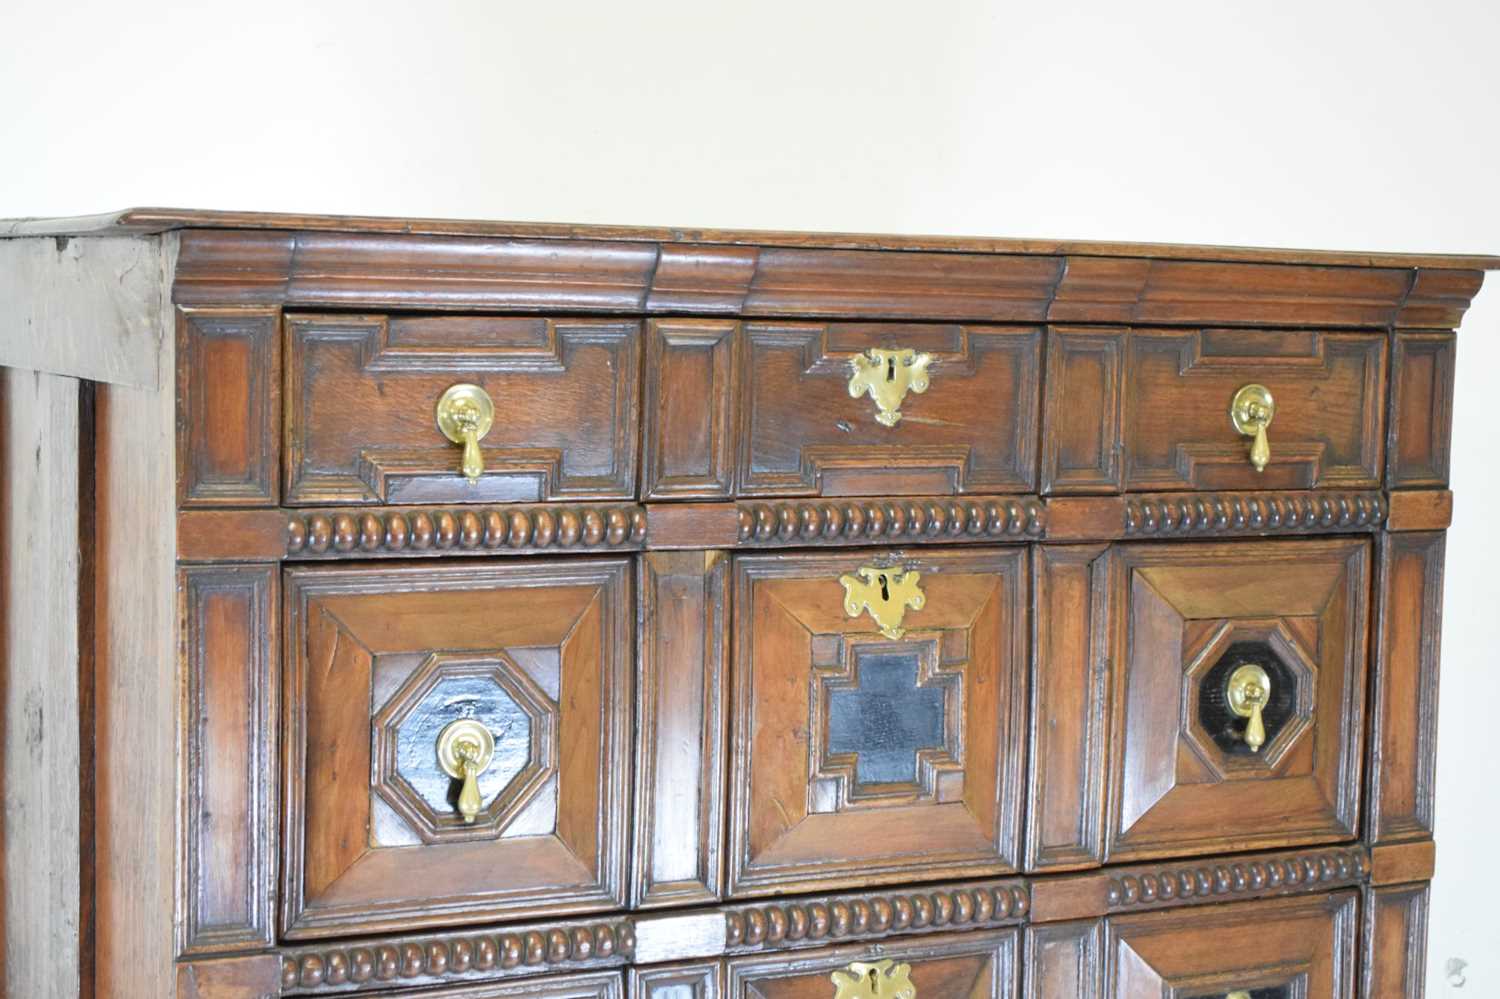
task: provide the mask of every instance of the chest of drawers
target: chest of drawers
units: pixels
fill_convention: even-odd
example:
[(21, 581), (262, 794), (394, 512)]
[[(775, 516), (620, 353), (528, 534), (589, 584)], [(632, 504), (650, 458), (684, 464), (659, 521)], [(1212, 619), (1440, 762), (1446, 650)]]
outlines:
[(266, 996), (944, 999), (963, 997), (1367, 998), (1419, 995), (1425, 958), (1440, 614), (1456, 329), (1493, 258), (460, 223), (148, 211), (0, 227), (0, 340), (6, 437), (6, 982), (11, 994), (245, 999)]

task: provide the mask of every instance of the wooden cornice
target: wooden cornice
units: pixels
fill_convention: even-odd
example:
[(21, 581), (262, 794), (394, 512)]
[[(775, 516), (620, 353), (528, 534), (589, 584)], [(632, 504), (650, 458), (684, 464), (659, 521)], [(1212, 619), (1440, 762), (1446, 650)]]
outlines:
[(1264, 254), (1249, 260), (1182, 259), (1176, 256), (1090, 256), (1076, 252), (968, 252), (927, 249), (725, 243), (328, 230), (186, 229), (182, 234), (173, 299), (184, 306), (664, 315), (671, 314), (987, 322), (1454, 328), (1484, 280), (1477, 267), (1383, 266), (1292, 262)]

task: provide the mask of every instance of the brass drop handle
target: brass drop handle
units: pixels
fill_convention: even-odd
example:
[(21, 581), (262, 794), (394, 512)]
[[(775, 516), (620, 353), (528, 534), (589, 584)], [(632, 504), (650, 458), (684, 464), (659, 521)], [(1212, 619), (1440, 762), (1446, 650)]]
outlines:
[(1248, 719), (1244, 736), (1244, 741), (1252, 752), (1258, 752), (1266, 740), (1263, 716), (1263, 710), (1269, 700), (1271, 689), (1271, 679), (1263, 667), (1253, 663), (1246, 663), (1237, 667), (1230, 676), (1227, 688), (1227, 700), (1230, 708), (1237, 716)]
[(490, 431), (494, 417), (494, 407), (490, 397), (483, 388), (473, 384), (461, 383), (449, 387), (439, 399), (436, 409), (436, 420), (438, 428), (451, 442), (463, 445), (462, 473), (471, 484), (477, 482), (484, 470), (479, 441)]
[(1234, 990), (1226, 994), (1225, 999), (1251, 999), (1251, 994), (1249, 990)]
[(466, 718), (450, 722), (439, 734), (436, 750), (440, 766), (449, 777), (463, 782), (457, 804), (465, 823), (473, 825), (483, 805), (478, 786), (478, 779), (494, 758), (494, 736), (487, 727), (477, 720)]
[(919, 353), (912, 349), (887, 349), (871, 348), (864, 354), (851, 358), (850, 365), (852, 373), (847, 385), (849, 395), (855, 399), (867, 393), (875, 402), (877, 408), (876, 421), (887, 427), (894, 427), (902, 418), (900, 407), (908, 392), (923, 394), (929, 386), (929, 366), (932, 360), (929, 354)]
[(1271, 455), (1267, 432), (1275, 414), (1276, 405), (1273, 396), (1267, 388), (1258, 384), (1247, 384), (1237, 391), (1231, 403), (1230, 414), (1233, 425), (1240, 434), (1254, 438), (1250, 451), (1250, 462), (1257, 472), (1262, 472), (1270, 461)]
[(916, 999), (916, 989), (910, 978), (911, 969), (909, 964), (896, 964), (891, 958), (870, 963), (855, 961), (842, 970), (833, 972), (830, 977), (836, 988), (834, 999)]

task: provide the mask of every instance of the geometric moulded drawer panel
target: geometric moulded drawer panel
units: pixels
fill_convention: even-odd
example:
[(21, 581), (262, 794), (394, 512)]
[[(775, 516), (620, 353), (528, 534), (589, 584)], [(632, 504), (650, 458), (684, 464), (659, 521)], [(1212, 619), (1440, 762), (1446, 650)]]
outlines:
[(611, 908), (623, 902), (627, 759), (631, 703), (631, 590), (628, 560), (580, 560), (550, 563), (349, 569), (298, 568), (287, 573), (288, 652), (285, 706), (285, 828), (283, 936), (297, 938)]

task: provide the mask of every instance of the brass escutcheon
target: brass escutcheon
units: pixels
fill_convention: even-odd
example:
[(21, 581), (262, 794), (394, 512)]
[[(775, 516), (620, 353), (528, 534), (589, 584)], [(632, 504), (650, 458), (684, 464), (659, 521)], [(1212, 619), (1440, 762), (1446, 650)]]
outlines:
[(1266, 740), (1262, 711), (1270, 698), (1271, 680), (1265, 669), (1255, 663), (1247, 663), (1239, 666), (1231, 673), (1226, 690), (1226, 697), (1229, 707), (1237, 716), (1248, 719), (1243, 741), (1254, 752), (1258, 752)]
[(887, 427), (894, 427), (902, 418), (900, 407), (908, 392), (923, 394), (929, 386), (929, 366), (932, 359), (930, 355), (910, 349), (889, 349), (871, 348), (864, 354), (850, 359), (852, 373), (848, 383), (849, 396), (856, 398), (868, 393), (877, 405), (877, 421)]
[(845, 574), (838, 577), (845, 590), (844, 604), (847, 615), (854, 619), (867, 610), (877, 624), (882, 634), (890, 639), (899, 639), (906, 633), (901, 624), (907, 607), (919, 610), (925, 605), (925, 597), (918, 585), (920, 572), (864, 565), (857, 570), (857, 575)]
[(494, 407), (491, 399), (484, 389), (477, 385), (462, 383), (451, 386), (443, 394), (436, 405), (436, 422), (439, 429), (449, 441), (463, 445), (462, 473), (470, 483), (477, 482), (484, 471), (479, 442), (490, 430), (494, 420)]
[(1249, 456), (1251, 463), (1257, 472), (1262, 472), (1270, 460), (1270, 448), (1267, 431), (1274, 417), (1276, 408), (1274, 398), (1267, 388), (1258, 384), (1246, 384), (1235, 393), (1229, 410), (1233, 426), (1240, 435), (1254, 437)]
[(916, 999), (916, 989), (910, 978), (911, 969), (908, 964), (896, 964), (891, 958), (873, 962), (852, 962), (845, 969), (831, 973), (831, 979), (836, 987), (835, 999)]
[(485, 725), (473, 718), (464, 718), (448, 723), (439, 734), (436, 749), (439, 765), (450, 778), (464, 781), (458, 800), (458, 808), (466, 824), (474, 824), (482, 805), (477, 783), (478, 776), (488, 767), (494, 756), (495, 745), (493, 735)]

